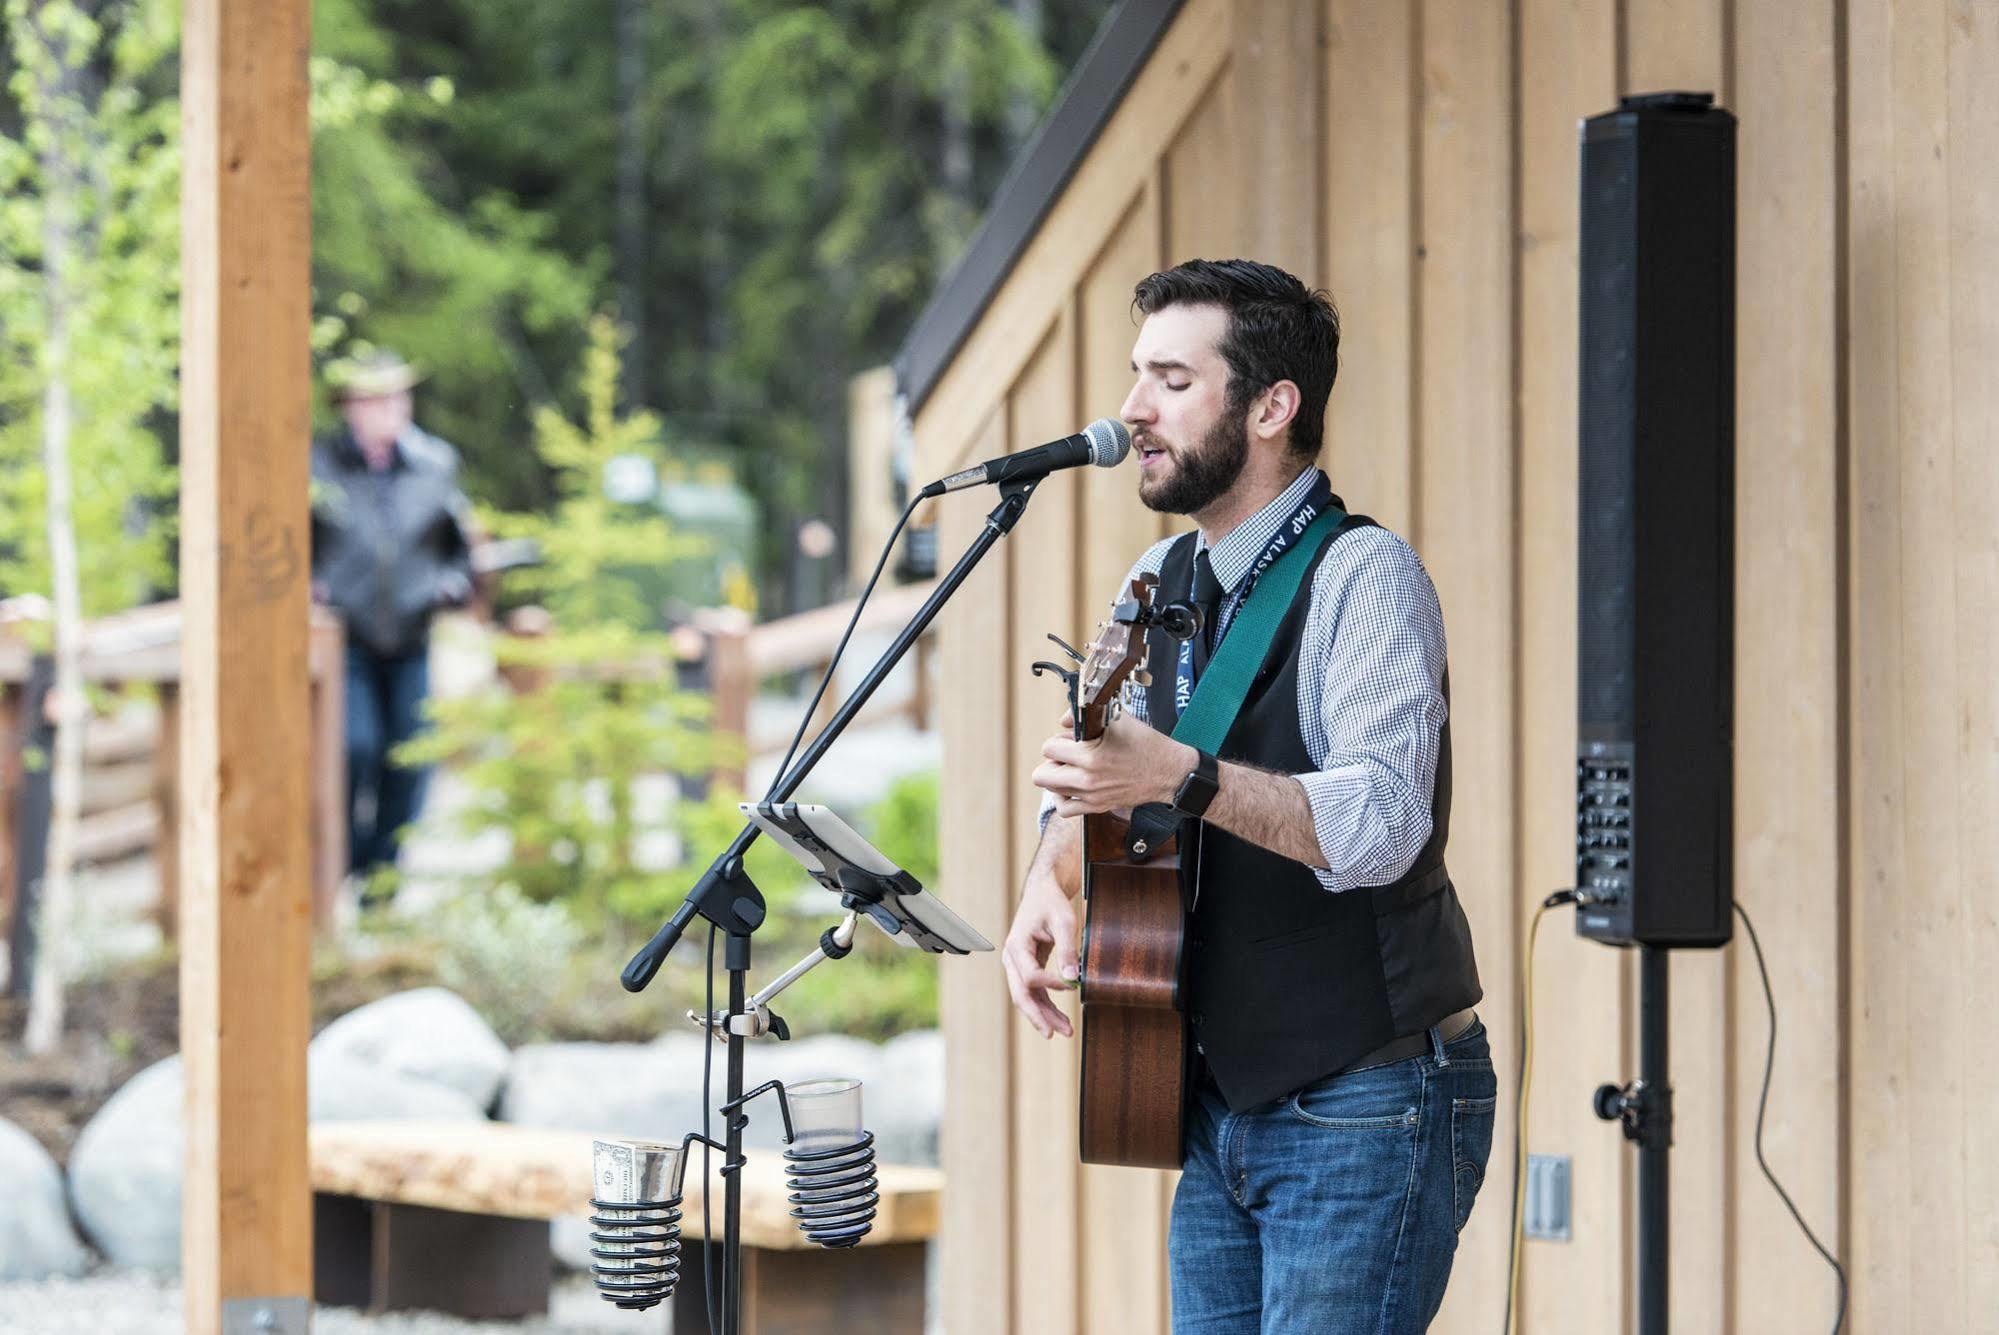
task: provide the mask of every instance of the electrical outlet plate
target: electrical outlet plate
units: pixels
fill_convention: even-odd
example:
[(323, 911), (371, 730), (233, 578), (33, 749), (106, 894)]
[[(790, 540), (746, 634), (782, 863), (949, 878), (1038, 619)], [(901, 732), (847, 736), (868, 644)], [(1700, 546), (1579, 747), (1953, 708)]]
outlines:
[(1566, 1242), (1571, 1240), (1571, 1156), (1530, 1154), (1528, 1158), (1526, 1186), (1523, 1214), (1524, 1236), (1529, 1239)]

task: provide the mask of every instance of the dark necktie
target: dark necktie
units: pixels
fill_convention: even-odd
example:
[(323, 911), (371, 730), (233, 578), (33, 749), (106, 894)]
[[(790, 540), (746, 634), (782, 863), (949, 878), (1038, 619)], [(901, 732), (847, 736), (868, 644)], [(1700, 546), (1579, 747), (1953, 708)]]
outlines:
[(1192, 598), (1200, 612), (1201, 626), (1197, 638), (1197, 667), (1204, 667), (1218, 640), (1220, 610), (1224, 595), (1223, 590), (1212, 570), (1208, 551), (1204, 549), (1195, 556)]

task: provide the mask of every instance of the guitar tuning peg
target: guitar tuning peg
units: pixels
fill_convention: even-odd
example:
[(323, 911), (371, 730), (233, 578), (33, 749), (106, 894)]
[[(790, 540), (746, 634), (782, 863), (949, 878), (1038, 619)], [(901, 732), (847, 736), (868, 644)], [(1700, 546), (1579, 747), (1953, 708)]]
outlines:
[(1085, 657), (1083, 653), (1052, 633), (1048, 633), (1047, 638), (1058, 646), (1078, 663), (1083, 662)]

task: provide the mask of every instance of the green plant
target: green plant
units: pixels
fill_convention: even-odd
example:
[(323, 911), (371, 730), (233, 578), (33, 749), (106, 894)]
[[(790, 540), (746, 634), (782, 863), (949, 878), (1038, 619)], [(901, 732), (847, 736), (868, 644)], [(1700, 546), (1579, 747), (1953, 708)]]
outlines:
[(536, 903), (511, 886), (502, 885), (487, 891), (470, 891), (450, 898), (433, 911), (428, 924), (437, 941), (436, 965), (439, 981), (465, 998), (505, 1040), (515, 1043), (534, 1036), (543, 1011), (545, 983), (552, 969), (571, 956), (583, 942), (584, 931), (563, 903)]
[(493, 880), (535, 903), (565, 902), (589, 925), (601, 929), (611, 917), (642, 922), (676, 901), (686, 878), (662, 846), (704, 847), (718, 796), (706, 804), (668, 801), (665, 775), (695, 773), (739, 762), (741, 741), (709, 730), (710, 702), (675, 685), (675, 658), (668, 638), (633, 628), (649, 617), (633, 571), (683, 547), (656, 512), (607, 500), (600, 481), (615, 458), (638, 456), (656, 467), (665, 457), (657, 420), (647, 412), (621, 416), (614, 409), (618, 366), (617, 332), (609, 319), (592, 322), (582, 381), (587, 417), (574, 425), (547, 408), (536, 415), (536, 448), (557, 480), (558, 500), (545, 516), (488, 512), (484, 522), (501, 536), (534, 538), (545, 560), (529, 582), (553, 615), (554, 631), (542, 637), (504, 640), (498, 650), (503, 674), (527, 681), (518, 691), (497, 683), (482, 692), (433, 704), (434, 729), (398, 750), (409, 763), (457, 762), (474, 797), (459, 821), (467, 834), (498, 826), (510, 835), (510, 855)]
[(938, 838), (938, 775), (933, 771), (908, 774), (893, 781), (884, 796), (869, 808), (865, 819), (873, 841), (880, 850), (927, 887), (935, 887), (940, 869)]

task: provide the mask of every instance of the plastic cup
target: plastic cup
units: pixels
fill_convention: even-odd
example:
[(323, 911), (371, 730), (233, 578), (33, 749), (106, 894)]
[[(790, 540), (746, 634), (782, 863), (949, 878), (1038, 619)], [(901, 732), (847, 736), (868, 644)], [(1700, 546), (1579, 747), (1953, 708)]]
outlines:
[(799, 1154), (814, 1154), (851, 1147), (862, 1139), (862, 1082), (856, 1079), (819, 1078), (788, 1085), (786, 1091), (794, 1132), (790, 1150)]
[(593, 1197), (602, 1204), (600, 1212), (612, 1218), (648, 1221), (664, 1217), (663, 1203), (680, 1196), (682, 1180), (682, 1145), (640, 1141), (593, 1141)]

